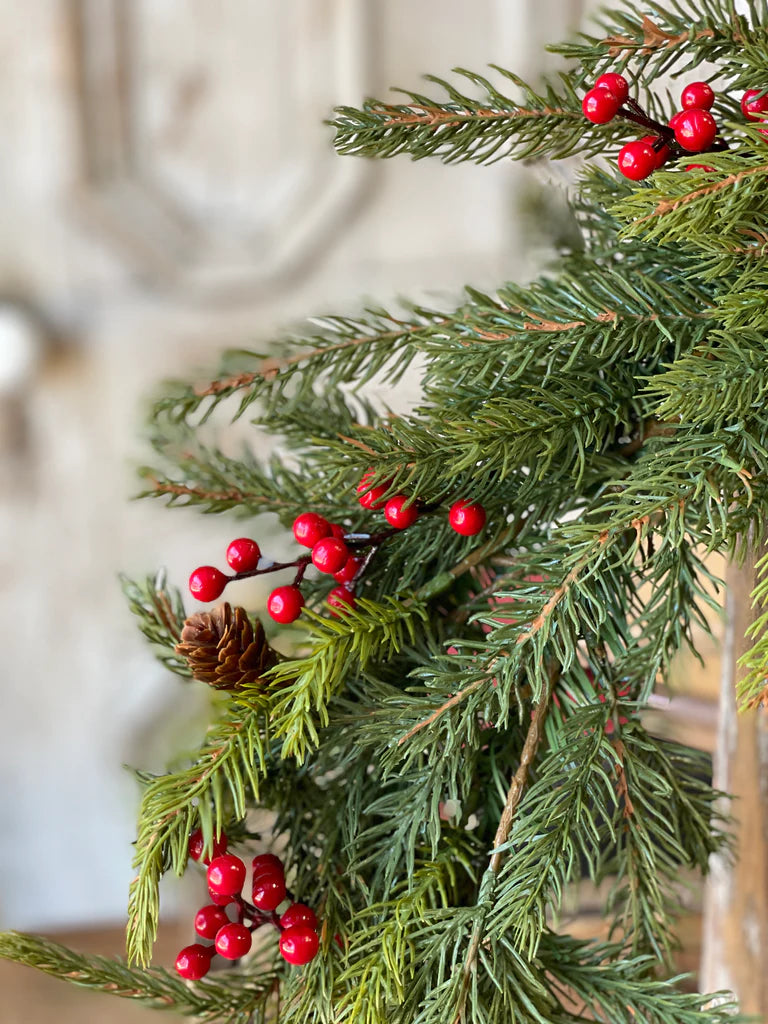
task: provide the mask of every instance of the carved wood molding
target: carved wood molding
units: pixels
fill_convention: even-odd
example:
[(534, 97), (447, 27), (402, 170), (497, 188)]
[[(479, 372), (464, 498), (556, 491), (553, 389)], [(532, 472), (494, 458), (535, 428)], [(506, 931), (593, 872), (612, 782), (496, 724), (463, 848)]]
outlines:
[[(370, 162), (334, 156), (329, 130), (321, 125), (333, 102), (357, 102), (371, 91), (368, 79), (372, 33), (369, 0), (297, 0), (277, 5), (154, 4), (145, 0), (68, 0), (75, 57), (81, 142), (80, 208), (107, 244), (127, 256), (138, 275), (208, 301), (252, 299), (265, 289), (275, 290), (307, 273), (322, 251), (332, 245), (367, 194), (372, 171)], [(264, 90), (248, 99), (239, 82), (246, 77), (245, 88), (259, 62), (280, 72), (280, 77), (263, 73)], [(257, 138), (264, 129), (276, 152), (260, 160)], [(307, 143), (303, 141), (318, 125), (323, 129)], [(165, 126), (156, 110), (165, 102)], [(263, 175), (249, 174), (249, 160)], [(237, 130), (226, 133), (228, 115)], [(237, 166), (239, 180), (226, 175)], [(234, 54), (232, 66), (220, 57)], [(294, 131), (295, 144), (285, 142)], [(217, 25), (213, 11), (222, 11)]]

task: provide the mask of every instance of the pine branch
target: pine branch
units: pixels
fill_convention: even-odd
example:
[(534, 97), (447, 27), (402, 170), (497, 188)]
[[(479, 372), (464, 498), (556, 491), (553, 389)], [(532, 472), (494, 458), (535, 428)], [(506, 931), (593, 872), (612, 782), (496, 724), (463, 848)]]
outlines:
[(187, 662), (175, 654), (175, 646), (179, 642), (186, 615), (181, 594), (176, 588), (168, 589), (166, 585), (166, 575), (164, 570), (157, 573), (155, 577), (148, 577), (142, 585), (122, 575), (121, 582), (131, 610), (139, 619), (141, 631), (156, 651), (157, 657), (170, 671), (187, 678), (191, 677), (191, 671)]
[(160, 968), (147, 969), (131, 968), (122, 960), (79, 954), (51, 940), (12, 933), (0, 933), (0, 957), (38, 970), (81, 987), (131, 1000), (157, 1010), (164, 1010), (193, 1017), (203, 1024), (266, 1024), (268, 1009), (278, 983), (278, 977), (268, 961), (262, 956), (258, 965), (250, 961), (247, 977), (240, 974), (222, 977), (221, 981), (207, 980), (188, 985), (176, 975)]
[(227, 712), (221, 720), (209, 728), (205, 742), (189, 768), (154, 778), (146, 787), (141, 803), (134, 861), (137, 874), (130, 886), (127, 931), (127, 949), (129, 961), (145, 965), (149, 962), (157, 928), (159, 909), (159, 879), (168, 867), (181, 875), (187, 863), (189, 834), (200, 825), (208, 846), (221, 830), (229, 805), (237, 818), (245, 818), (248, 797), (258, 800), (259, 776), (265, 773), (270, 702), (265, 693), (244, 688), (228, 698)]
[(738, 681), (737, 695), (741, 708), (753, 710), (768, 707), (768, 607), (768, 553), (759, 559), (756, 565), (756, 582), (752, 595), (752, 606), (759, 612), (747, 631), (747, 637), (754, 641), (752, 647), (739, 660), (739, 667), (745, 671)]

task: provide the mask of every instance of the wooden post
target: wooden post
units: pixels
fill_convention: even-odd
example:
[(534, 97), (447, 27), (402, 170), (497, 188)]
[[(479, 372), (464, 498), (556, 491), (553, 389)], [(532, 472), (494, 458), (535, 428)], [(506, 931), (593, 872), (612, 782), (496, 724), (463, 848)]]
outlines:
[(714, 786), (732, 794), (733, 834), (738, 849), (734, 862), (720, 856), (713, 857), (705, 896), (701, 991), (730, 990), (738, 997), (742, 1013), (768, 1021), (768, 709), (745, 713), (736, 712), (735, 689), (739, 675), (738, 660), (748, 647), (744, 634), (753, 618), (750, 595), (755, 579), (755, 557), (752, 551), (742, 567), (731, 564), (727, 572), (726, 623), (721, 682), (720, 713), (717, 746), (714, 757)]

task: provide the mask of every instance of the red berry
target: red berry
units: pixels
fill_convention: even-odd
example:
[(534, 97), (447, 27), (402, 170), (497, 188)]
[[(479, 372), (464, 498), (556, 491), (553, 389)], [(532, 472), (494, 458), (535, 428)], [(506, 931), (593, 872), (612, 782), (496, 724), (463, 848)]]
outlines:
[(215, 950), (223, 957), (230, 960), (236, 960), (248, 953), (252, 944), (252, 938), (251, 933), (247, 927), (239, 923), (231, 922), (222, 927), (218, 932), (215, 939)]
[(305, 925), (313, 929), (317, 929), (318, 922), (315, 912), (309, 907), (301, 903), (294, 903), (284, 912), (280, 918), (280, 926), (284, 929), (300, 925)]
[(219, 907), (227, 906), (231, 903), (236, 902), (236, 896), (229, 894), (221, 894), (214, 892), (212, 892), (209, 887), (208, 891), (211, 902), (215, 905)]
[(304, 605), (304, 599), (298, 586), (286, 585), (277, 588), (271, 592), (267, 604), (268, 613), (275, 621), (285, 624), (293, 622), (298, 618)]
[(331, 536), (335, 538), (340, 540), (344, 540), (346, 533), (346, 529), (342, 526), (338, 524), (331, 524)]
[(670, 119), (668, 123), (670, 127), (674, 130), (676, 125), (681, 117), (685, 114), (685, 110), (682, 110), (675, 113)]
[(417, 520), (419, 513), (415, 504), (411, 504), (406, 507), (407, 497), (403, 495), (397, 495), (387, 501), (384, 511), (385, 518), (391, 526), (397, 529), (404, 529), (410, 527)]
[(641, 140), (637, 140), (627, 143), (620, 151), (618, 157), (618, 167), (622, 174), (631, 180), (636, 181), (646, 179), (657, 167), (657, 155), (652, 146), (648, 143)]
[(597, 78), (595, 85), (596, 89), (604, 88), (609, 90), (616, 97), (620, 104), (625, 103), (629, 97), (629, 85), (625, 77), (618, 73), (606, 73)]
[(209, 864), (212, 859), (220, 856), (226, 853), (228, 845), (228, 840), (226, 835), (223, 831), (218, 838), (214, 837), (211, 854), (203, 858), (204, 842), (202, 829), (199, 828), (190, 834), (188, 842), (188, 853), (190, 858), (196, 861), (202, 861), (205, 865)]
[(193, 597), (202, 602), (211, 602), (220, 597), (229, 581), (228, 577), (215, 567), (209, 566), (201, 566), (193, 571), (189, 578), (189, 589)]
[(716, 122), (708, 111), (693, 108), (684, 111), (676, 121), (674, 128), (676, 141), (688, 152), (701, 152), (707, 150), (714, 142), (717, 132)]
[(261, 554), (259, 546), (256, 542), (248, 538), (238, 538), (230, 543), (227, 549), (226, 556), (227, 563), (237, 573), (247, 572), (257, 567)]
[(264, 874), (273, 874), (284, 875), (284, 866), (282, 861), (276, 855), (268, 853), (256, 856), (253, 860), (252, 865), (253, 879)]
[(294, 537), (298, 543), (306, 547), (311, 548), (320, 540), (331, 535), (331, 525), (321, 516), (312, 512), (307, 512), (298, 516), (295, 520), (293, 526)]
[(482, 530), (486, 521), (486, 513), (482, 504), (463, 501), (456, 501), (449, 511), (449, 524), (458, 533), (464, 536), (474, 536)]
[(709, 172), (715, 172), (715, 168), (709, 165), (699, 164), (688, 164), (685, 168), (686, 171), (691, 171), (699, 169)]
[(657, 156), (656, 161), (656, 170), (664, 165), (669, 158), (670, 154), (669, 146), (665, 144), (658, 148), (655, 144), (660, 141), (659, 137), (654, 135), (649, 135), (644, 137), (641, 141), (647, 143), (652, 146)]
[(214, 904), (210, 904), (201, 908), (197, 913), (194, 920), (194, 928), (197, 934), (203, 938), (214, 940), (220, 928), (229, 922), (226, 912), (220, 907)]
[(389, 488), (391, 482), (385, 482), (369, 489), (370, 482), (374, 475), (374, 470), (369, 468), (363, 476), (356, 489), (357, 493), (361, 495), (359, 499), (360, 506), (370, 510), (379, 510), (384, 506), (385, 502), (383, 496)]
[(209, 891), (222, 895), (232, 895), (239, 894), (245, 880), (246, 870), (244, 862), (238, 857), (230, 854), (226, 854), (212, 860), (208, 867), (207, 876)]
[(751, 89), (745, 92), (741, 100), (741, 109), (747, 120), (754, 121), (762, 120), (761, 114), (768, 112), (768, 93), (760, 94), (765, 90)]
[(709, 110), (713, 105), (715, 98), (715, 94), (711, 87), (705, 82), (695, 82), (688, 85), (683, 91), (681, 95), (681, 104), (684, 109), (690, 109), (694, 108), (698, 109)]
[(307, 925), (295, 925), (284, 930), (280, 937), (279, 947), (281, 954), (287, 962), (293, 965), (303, 965), (310, 962), (317, 954), (319, 947), (319, 939), (315, 930)]
[(354, 608), (356, 603), (354, 596), (346, 586), (340, 586), (333, 589), (329, 594), (327, 598), (327, 603), (333, 608), (346, 610)]
[(267, 912), (273, 912), (286, 898), (286, 888), (284, 875), (275, 873), (271, 874), (264, 873), (253, 879), (252, 894), (252, 902), (260, 910)]
[(345, 565), (349, 557), (349, 550), (344, 542), (332, 537), (326, 537), (315, 544), (312, 550), (312, 562), (320, 572), (332, 574), (341, 570)]
[(199, 943), (195, 943), (182, 949), (176, 958), (175, 967), (178, 974), (188, 980), (199, 980), (209, 972), (214, 949)]
[(355, 577), (362, 563), (361, 560), (353, 556), (350, 556), (344, 566), (338, 572), (334, 573), (334, 580), (340, 583), (347, 583), (352, 581)]
[(604, 124), (610, 122), (615, 116), (621, 104), (613, 92), (603, 87), (590, 89), (583, 98), (582, 105), (583, 112), (587, 119), (595, 124)]

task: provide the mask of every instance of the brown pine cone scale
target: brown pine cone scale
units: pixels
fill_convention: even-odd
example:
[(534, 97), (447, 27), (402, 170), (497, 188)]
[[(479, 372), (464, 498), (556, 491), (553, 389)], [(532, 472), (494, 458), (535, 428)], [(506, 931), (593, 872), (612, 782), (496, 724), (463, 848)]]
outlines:
[(256, 683), (277, 661), (277, 655), (267, 642), (263, 627), (259, 621), (252, 622), (245, 609), (224, 603), (207, 612), (193, 614), (184, 622), (180, 643), (175, 646), (176, 653), (187, 660), (194, 678), (218, 689), (234, 689), (244, 685)]

